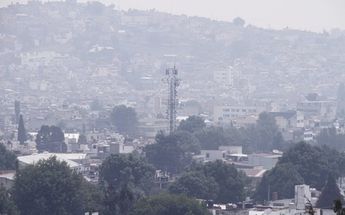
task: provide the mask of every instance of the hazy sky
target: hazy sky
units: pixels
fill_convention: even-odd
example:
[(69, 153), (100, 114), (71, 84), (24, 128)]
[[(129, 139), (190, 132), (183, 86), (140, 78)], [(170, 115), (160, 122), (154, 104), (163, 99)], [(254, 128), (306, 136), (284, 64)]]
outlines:
[[(176, 14), (181, 14), (202, 16), (220, 20), (227, 20), (231, 21), (235, 17), (239, 16), (245, 19), (247, 23), (253, 24), (261, 27), (278, 28), (283, 28), (287, 27), (305, 30), (321, 31), (324, 29), (340, 28), (345, 30), (345, 0), (102, 0), (102, 2), (115, 4), (118, 8), (125, 9), (131, 8), (144, 9), (150, 9), (154, 8), (158, 10)], [(2, 6), (12, 0), (0, 0)], [(13, 0), (19, 2), (23, 2), (27, 0)]]

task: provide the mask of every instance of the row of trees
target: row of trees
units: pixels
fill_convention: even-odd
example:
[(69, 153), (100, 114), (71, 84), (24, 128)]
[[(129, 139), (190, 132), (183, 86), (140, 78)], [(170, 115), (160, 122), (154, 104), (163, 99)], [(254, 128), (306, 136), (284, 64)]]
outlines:
[[(173, 136), (180, 144), (184, 152), (199, 153), (200, 149), (218, 149), (219, 146), (224, 145), (239, 145), (243, 146), (245, 152), (260, 151), (270, 151), (273, 149), (282, 149), (284, 145), (281, 133), (280, 133), (273, 117), (265, 112), (260, 115), (256, 125), (248, 128), (242, 128), (238, 129), (230, 125), (228, 128), (216, 127), (207, 127), (202, 117), (192, 116), (180, 123), (178, 130)], [(138, 121), (136, 111), (132, 108), (121, 105), (115, 107), (111, 113), (110, 120), (118, 132), (126, 136), (135, 136), (137, 133), (137, 129)], [(67, 148), (64, 142), (63, 132), (60, 127), (43, 125), (39, 131), (36, 140), (36, 144), (39, 151), (64, 152)], [(22, 145), (27, 140), (27, 136), (22, 115), (20, 115), (18, 129), (18, 140)], [(161, 143), (161, 141), (157, 141), (157, 143)]]
[[(207, 127), (202, 117), (192, 116), (185, 120), (182, 120), (177, 130), (187, 132), (190, 134), (182, 133), (175, 134), (176, 137), (181, 136), (188, 139), (188, 142), (193, 141), (192, 151), (197, 153), (201, 149), (217, 149), (221, 145), (239, 145), (243, 146), (245, 152), (255, 152), (259, 151), (266, 152), (271, 151), (274, 149), (284, 149), (285, 144), (281, 134), (276, 124), (274, 117), (268, 113), (264, 112), (260, 114), (256, 125), (245, 128), (236, 128), (230, 125), (226, 128), (216, 127)], [(111, 113), (111, 122), (119, 133), (131, 136), (137, 134), (137, 129), (138, 121), (136, 111), (132, 108), (121, 105), (115, 107)], [(190, 151), (192, 150), (188, 149), (186, 150)]]
[(142, 158), (129, 155), (112, 155), (103, 162), (100, 168), (100, 183), (96, 185), (91, 184), (84, 179), (82, 175), (70, 169), (65, 162), (60, 162), (54, 156), (47, 160), (41, 160), (37, 164), (28, 166), (17, 171), (13, 189), (9, 191), (0, 188), (0, 214), (25, 214), (29, 215), (34, 214), (56, 214), (60, 215), (69, 214), (82, 214), (86, 212), (99, 212), (106, 215), (135, 215), (148, 214), (159, 215), (174, 214), (178, 215), (191, 214), (208, 214), (207, 209), (195, 200), (185, 196), (168, 194), (152, 195), (154, 184), (154, 177), (155, 169)]
[[(137, 115), (135, 111), (132, 107), (127, 107), (123, 105), (115, 106), (110, 115), (111, 124), (115, 127), (116, 131), (126, 136), (133, 136), (137, 135), (137, 126), (138, 122)], [(37, 148), (40, 151), (60, 152), (64, 152), (67, 150), (67, 146), (64, 143), (64, 139), (62, 129), (58, 126), (53, 126), (43, 125), (40, 129), (36, 138), (36, 142)], [(15, 105), (16, 122), (18, 123), (18, 134), (17, 139), (21, 145), (24, 145), (28, 138), (28, 135), (25, 128), (23, 117), (20, 113), (20, 103), (16, 100)]]
[(171, 134), (167, 135), (161, 132), (157, 134), (154, 144), (146, 146), (144, 150), (146, 156), (149, 162), (154, 165), (157, 169), (165, 170), (171, 173), (176, 174), (180, 173), (186, 169), (192, 162), (192, 155), (199, 154), (201, 149), (218, 149), (219, 146), (226, 145), (242, 145), (245, 149), (245, 151), (270, 151), (277, 148), (282, 148), (283, 142), (281, 135), (276, 125), (273, 117), (266, 113), (261, 113), (257, 125), (246, 129), (238, 129), (232, 126), (228, 128), (212, 127), (207, 127), (202, 118), (194, 116), (182, 121), (177, 129), (177, 131)]
[(345, 159), (344, 154), (336, 151), (325, 146), (312, 146), (303, 142), (295, 145), (285, 152), (275, 167), (271, 170), (265, 173), (258, 187), (254, 196), (256, 200), (267, 200), (267, 193), (270, 189), (270, 193), (277, 192), (280, 199), (281, 198), (293, 198), (295, 185), (304, 183), (316, 188), (316, 189), (321, 190), (325, 187), (327, 180), (329, 176), (337, 178), (345, 173)]
[(206, 127), (206, 126), (202, 118), (194, 116), (182, 121), (178, 127), (178, 131), (184, 131), (188, 132), (197, 139), (201, 149), (218, 149), (219, 146), (224, 145), (238, 145), (243, 146), (245, 152), (249, 153), (252, 152), (269, 152), (275, 149), (284, 149), (284, 141), (275, 121), (274, 117), (268, 113), (264, 112), (259, 115), (258, 120), (256, 124), (247, 128), (236, 128), (230, 124), (228, 127)]
[[(154, 197), (158, 187), (155, 183), (155, 168), (145, 158), (132, 155), (111, 155), (100, 165), (100, 182), (98, 186), (87, 183), (81, 175), (71, 170), (66, 163), (57, 161), (55, 157), (39, 162), (34, 165), (18, 170), (13, 189), (9, 192), (0, 189), (0, 196), (3, 200), (0, 206), (2, 213), (17, 210), (23, 214), (77, 214), (88, 211), (99, 211), (103, 214), (142, 214), (146, 211), (157, 210), (150, 204), (167, 204), (173, 208), (175, 203), (183, 200), (187, 203), (178, 210), (182, 211), (189, 207), (193, 208), (195, 203), (192, 198), (212, 199), (218, 202), (237, 202), (243, 200), (247, 195), (249, 180), (242, 172), (237, 171), (235, 167), (220, 161), (212, 162), (205, 164), (188, 164), (181, 175), (168, 189), (169, 193), (178, 195), (173, 197), (169, 194), (158, 197)], [(340, 197), (334, 178), (344, 173), (344, 160), (343, 155), (326, 147), (316, 147), (300, 142), (286, 152), (276, 166), (265, 174), (254, 195), (255, 199), (261, 201), (266, 199), (268, 189), (271, 193), (277, 192), (280, 198), (293, 198), (294, 185), (305, 183), (323, 191), (318, 203), (320, 207), (330, 207), (331, 201)], [(205, 210), (198, 203), (197, 210)], [(4, 149), (4, 154), (9, 153)], [(180, 197), (184, 195), (189, 197)]]

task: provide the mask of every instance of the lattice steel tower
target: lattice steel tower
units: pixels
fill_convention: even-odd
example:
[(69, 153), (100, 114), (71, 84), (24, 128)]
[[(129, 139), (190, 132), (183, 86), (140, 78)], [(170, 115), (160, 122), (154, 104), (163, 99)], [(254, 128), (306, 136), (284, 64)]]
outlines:
[(178, 71), (175, 66), (171, 68), (166, 69), (166, 79), (168, 86), (169, 90), (167, 110), (167, 117), (169, 121), (169, 132), (170, 134), (175, 130), (176, 126), (176, 117), (177, 111), (176, 111), (178, 103), (177, 98), (177, 88), (179, 85), (180, 80), (178, 78)]

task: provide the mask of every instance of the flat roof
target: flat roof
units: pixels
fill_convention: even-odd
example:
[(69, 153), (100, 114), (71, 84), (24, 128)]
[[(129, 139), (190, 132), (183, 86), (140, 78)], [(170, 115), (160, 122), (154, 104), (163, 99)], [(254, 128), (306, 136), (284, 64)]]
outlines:
[(81, 160), (86, 158), (86, 154), (84, 153), (38, 153), (40, 154), (35, 154), (23, 156), (19, 156), (18, 159), (21, 162), (28, 165), (34, 164), (41, 160), (45, 160), (50, 158), (54, 156), (60, 161), (65, 161), (69, 167), (70, 166), (72, 168), (80, 166), (80, 164), (72, 160)]

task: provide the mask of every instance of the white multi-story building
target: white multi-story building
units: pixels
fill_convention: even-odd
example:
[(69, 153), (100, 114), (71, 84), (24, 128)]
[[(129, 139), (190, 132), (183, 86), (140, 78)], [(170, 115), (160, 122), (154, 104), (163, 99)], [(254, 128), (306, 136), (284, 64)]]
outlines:
[(311, 202), (311, 194), (309, 185), (308, 185), (302, 184), (304, 185), (296, 185), (295, 188), (295, 205), (297, 210), (304, 210), (306, 205), (310, 200)]
[(229, 66), (227, 69), (219, 70), (213, 72), (213, 78), (215, 83), (219, 84), (224, 87), (232, 87), (234, 86), (236, 81), (240, 79), (240, 75), (239, 71), (235, 70), (232, 66)]
[(267, 110), (263, 107), (255, 106), (247, 106), (243, 105), (243, 106), (222, 105), (217, 105), (215, 106), (214, 107), (213, 118), (214, 122), (218, 124), (225, 123), (229, 123), (233, 121), (235, 119), (240, 117), (253, 115), (256, 116), (260, 114), (262, 112)]
[(337, 105), (335, 101), (302, 101), (304, 102), (299, 102), (297, 105), (297, 111), (299, 111), (303, 113), (306, 117), (318, 117), (322, 119), (331, 120), (335, 119), (336, 115), (336, 113)]

